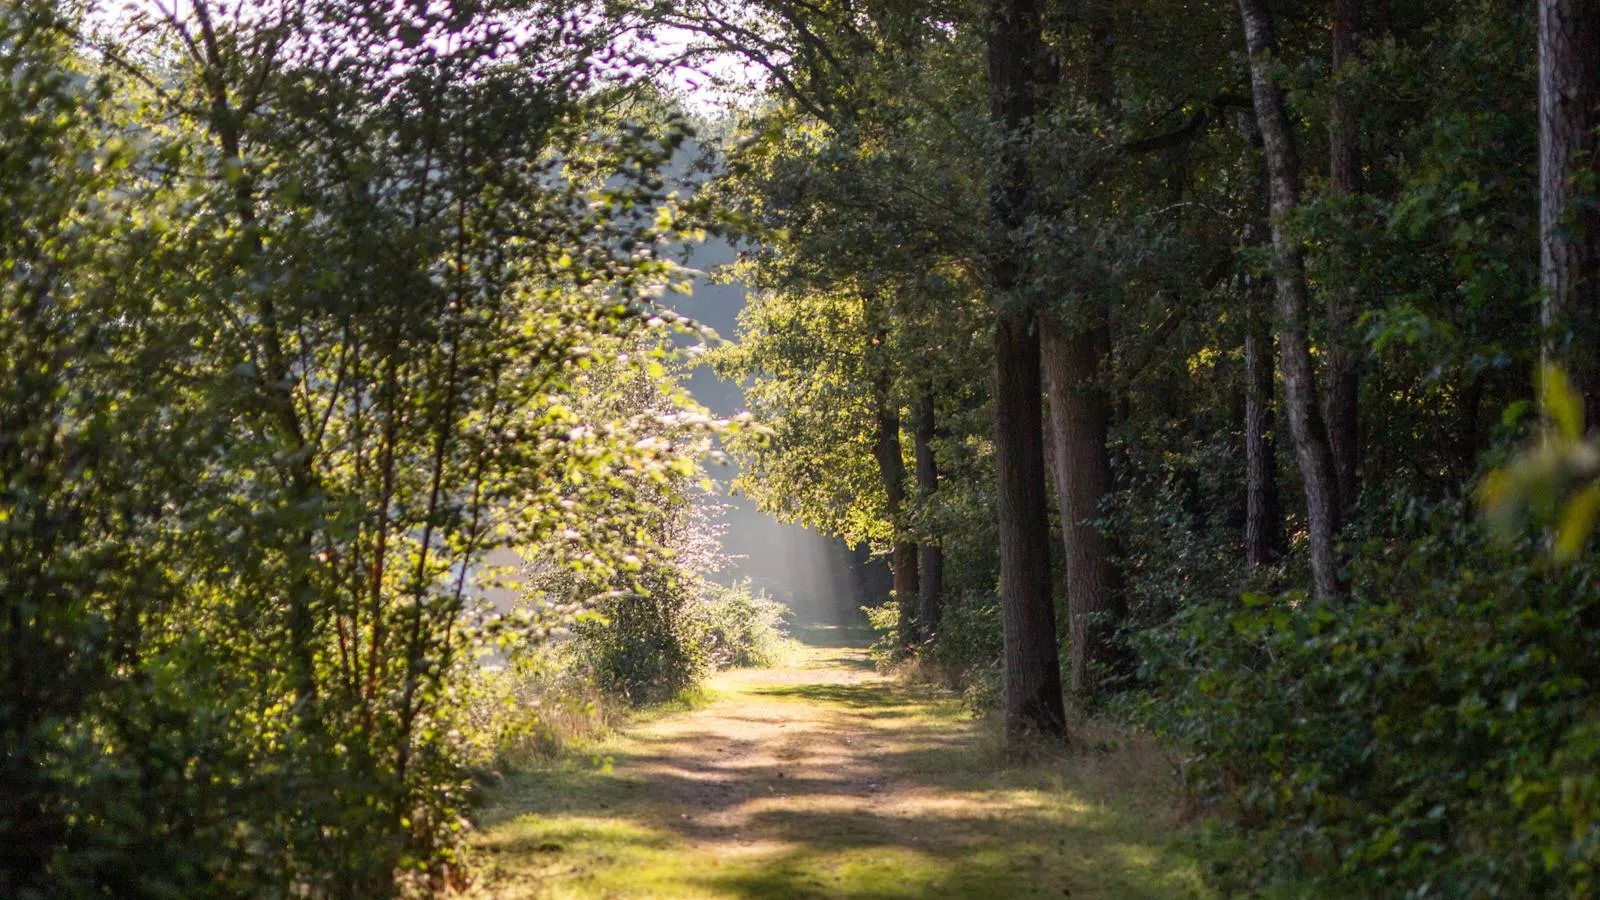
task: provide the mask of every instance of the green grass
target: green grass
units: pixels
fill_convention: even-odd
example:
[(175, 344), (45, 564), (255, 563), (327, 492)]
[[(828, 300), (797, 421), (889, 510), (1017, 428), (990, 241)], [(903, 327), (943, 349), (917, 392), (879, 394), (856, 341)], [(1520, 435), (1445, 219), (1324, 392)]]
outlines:
[(848, 624), (842, 625), (813, 623), (804, 625), (797, 625), (790, 629), (790, 636), (793, 640), (806, 647), (829, 650), (834, 649), (864, 649), (870, 646), (876, 636), (875, 632), (866, 624)]
[(725, 675), (715, 683), (715, 702), (631, 725), (588, 756), (510, 776), (483, 821), (476, 847), (491, 876), (482, 890), (500, 898), (849, 898), (974, 897), (1170, 898), (1204, 896), (1196, 864), (1177, 849), (1179, 815), (1164, 760), (1144, 743), (1084, 733), (1079, 745), (1114, 744), (1117, 750), (1070, 752), (1031, 766), (1006, 765), (992, 723), (974, 719), (942, 691), (871, 675), (837, 658), (841, 649), (821, 645), (786, 669)]

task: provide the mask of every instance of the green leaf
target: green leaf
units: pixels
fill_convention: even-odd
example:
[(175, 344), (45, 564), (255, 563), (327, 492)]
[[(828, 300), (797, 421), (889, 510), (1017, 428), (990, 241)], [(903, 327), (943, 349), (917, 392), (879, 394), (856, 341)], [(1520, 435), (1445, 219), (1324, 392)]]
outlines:
[(1575, 559), (1586, 545), (1595, 525), (1596, 516), (1600, 513), (1600, 484), (1590, 484), (1576, 495), (1567, 505), (1563, 512), (1552, 554), (1558, 561), (1569, 562)]
[(1541, 384), (1546, 415), (1555, 426), (1562, 437), (1575, 441), (1581, 439), (1583, 432), (1584, 416), (1582, 403), (1564, 372), (1559, 367), (1547, 364), (1543, 367)]

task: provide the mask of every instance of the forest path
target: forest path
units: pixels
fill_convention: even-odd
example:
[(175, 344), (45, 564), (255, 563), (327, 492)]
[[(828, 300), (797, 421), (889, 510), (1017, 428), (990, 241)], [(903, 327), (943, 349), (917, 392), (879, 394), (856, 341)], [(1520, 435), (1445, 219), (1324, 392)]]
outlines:
[(1177, 819), (1161, 756), (1141, 744), (1071, 754), (1045, 765), (1003, 766), (992, 727), (968, 715), (950, 694), (874, 672), (859, 636), (837, 628), (803, 631), (804, 644), (780, 667), (725, 672), (712, 680), (712, 703), (631, 726), (596, 751), (598, 758), (512, 775), (485, 817), (476, 840), (488, 895), (498, 898), (869, 898), (952, 897), (1162, 898), (1203, 896), (1196, 867), (1171, 847)]

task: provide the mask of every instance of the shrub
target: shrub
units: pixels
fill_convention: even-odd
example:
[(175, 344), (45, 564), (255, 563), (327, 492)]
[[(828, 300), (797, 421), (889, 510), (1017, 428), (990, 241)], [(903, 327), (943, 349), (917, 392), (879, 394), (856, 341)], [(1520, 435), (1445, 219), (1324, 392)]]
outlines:
[[(1003, 636), (1000, 598), (990, 593), (973, 593), (949, 599), (944, 607), (940, 631), (925, 647), (918, 661), (933, 670), (949, 689), (960, 692), (968, 705), (976, 711), (998, 707), (1002, 689)], [(907, 655), (899, 636), (900, 616), (898, 602), (889, 599), (876, 607), (860, 607), (876, 636), (869, 648), (869, 655), (878, 667), (885, 668), (903, 661)]]
[(786, 634), (785, 619), (789, 614), (789, 609), (765, 593), (756, 590), (748, 578), (731, 585), (706, 583), (698, 613), (701, 620), (700, 630), (704, 637), (706, 654), (712, 666), (719, 669), (771, 665), (780, 658)]
[(593, 677), (577, 657), (577, 645), (571, 640), (528, 648), (503, 663), (482, 667), (466, 695), (464, 733), (472, 741), (471, 760), (479, 766), (522, 766), (550, 760), (575, 743), (607, 728), (609, 708)]
[(1001, 698), (1003, 639), (1000, 599), (991, 593), (967, 594), (945, 608), (940, 632), (932, 646), (930, 656), (951, 689), (961, 692), (967, 703), (976, 711), (997, 707)]
[(860, 610), (866, 617), (875, 637), (869, 648), (869, 657), (878, 668), (885, 668), (902, 659), (905, 653), (904, 644), (900, 637), (900, 608), (897, 600), (889, 599), (876, 606), (861, 606)]
[(667, 701), (699, 683), (708, 668), (703, 623), (696, 610), (699, 579), (668, 564), (652, 564), (639, 578), (637, 592), (627, 592), (596, 602), (593, 615), (579, 620), (574, 630), (577, 650), (602, 692), (638, 707)]
[(1529, 541), (1508, 549), (1486, 539), (1457, 502), (1418, 515), (1413, 534), (1371, 544), (1352, 566), (1353, 594), (1335, 602), (1259, 595), (1194, 605), (1141, 639), (1146, 675), (1164, 690), (1137, 702), (1146, 720), (1187, 751), (1187, 782), (1202, 802), (1224, 814), (1216, 874), (1229, 891), (1255, 893), (1290, 884), (1368, 896), (1591, 896), (1600, 855), (1600, 793), (1593, 767), (1599, 732), (1593, 686), (1600, 677), (1600, 601), (1590, 569), (1547, 566)]

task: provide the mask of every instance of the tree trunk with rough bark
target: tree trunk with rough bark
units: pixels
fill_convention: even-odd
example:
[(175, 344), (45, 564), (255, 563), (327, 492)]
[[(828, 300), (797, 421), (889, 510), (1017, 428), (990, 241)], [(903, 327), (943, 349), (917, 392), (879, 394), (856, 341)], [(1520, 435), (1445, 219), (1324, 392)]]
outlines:
[(860, 601), (876, 601), (892, 591), (893, 580), (892, 569), (873, 554), (869, 544), (862, 542), (849, 546), (848, 550), (850, 558), (848, 575), (851, 589), (858, 601), (853, 601), (846, 609), (854, 614)]
[(1001, 593), (1003, 614), (1005, 716), (1008, 739), (1063, 738), (1066, 733), (1063, 696), (1051, 583), (1042, 415), (1039, 333), (1033, 315), (1003, 314), (996, 326), (995, 435), (1001, 565)]
[[(928, 538), (918, 545), (918, 557), (920, 604), (918, 613), (921, 635), (925, 640), (937, 636), (942, 618), (943, 592), (943, 562), (942, 547), (935, 538)], [(932, 444), (937, 434), (937, 426), (934, 391), (931, 385), (925, 385), (919, 402), (918, 417), (914, 433), (917, 480), (924, 503), (929, 502), (938, 491), (938, 472)]]
[(1339, 501), (1332, 454), (1319, 407), (1319, 398), (1307, 332), (1308, 290), (1303, 257), (1292, 236), (1285, 232), (1287, 221), (1299, 205), (1301, 180), (1298, 152), (1281, 88), (1271, 79), (1276, 40), (1265, 0), (1239, 0), (1250, 62), (1253, 104), (1262, 137), (1268, 177), (1277, 303), (1277, 330), (1287, 409), (1304, 491), (1314, 592), (1324, 598), (1342, 593), (1336, 538), (1339, 527)]
[(1277, 464), (1273, 438), (1274, 418), (1272, 408), (1275, 370), (1272, 355), (1273, 345), (1271, 333), (1258, 318), (1245, 338), (1244, 350), (1246, 374), (1245, 426), (1246, 498), (1245, 548), (1248, 565), (1259, 568), (1277, 559), (1281, 551), (1283, 538), (1282, 515), (1277, 488)]
[[(1358, 346), (1353, 331), (1359, 303), (1355, 287), (1355, 271), (1347, 272), (1347, 284), (1337, 285), (1327, 292), (1327, 313), (1331, 338), (1327, 350), (1327, 423), (1342, 518), (1353, 506), (1360, 489), (1359, 396)], [(1329, 133), (1331, 189), (1336, 198), (1362, 194), (1364, 186), (1360, 148), (1358, 101), (1348, 85), (1335, 84)], [(1336, 81), (1359, 55), (1363, 0), (1334, 0), (1332, 31), (1332, 68)]]
[(1073, 693), (1086, 699), (1094, 696), (1104, 675), (1120, 667), (1115, 634), (1125, 611), (1112, 544), (1096, 525), (1103, 501), (1112, 491), (1112, 478), (1107, 446), (1110, 417), (1109, 402), (1101, 379), (1103, 344), (1092, 331), (1071, 331), (1046, 321), (1043, 326), (1043, 357), (1050, 407), (1052, 457), (1065, 552), (1070, 642), (1069, 685)]
[(1033, 199), (1026, 149), (1027, 134), (1036, 111), (1036, 77), (1043, 54), (1040, 11), (1036, 0), (985, 0), (990, 115), (1005, 137), (997, 180), (990, 191), (989, 216), (996, 247), (989, 272), (997, 308), (994, 341), (995, 454), (1003, 620), (1005, 733), (1012, 746), (1022, 750), (1030, 739), (1065, 739), (1066, 727), (1051, 585), (1042, 416), (1040, 339), (1036, 314), (1016, 296), (1023, 280), (1022, 252), (1016, 243), (1032, 209)]
[(902, 648), (911, 648), (919, 639), (916, 612), (919, 597), (916, 544), (906, 536), (904, 518), (906, 495), (906, 476), (900, 432), (901, 426), (899, 410), (892, 397), (893, 377), (885, 345), (885, 334), (880, 324), (873, 323), (874, 298), (864, 300), (868, 305), (869, 335), (868, 355), (873, 379), (873, 395), (877, 432), (874, 450), (885, 492), (886, 510), (894, 530), (894, 543), (891, 562), (893, 578), (893, 597), (900, 609), (899, 640)]
[(1541, 283), (1545, 294), (1542, 320), (1547, 334), (1545, 357), (1563, 367), (1584, 399), (1589, 424), (1600, 418), (1600, 206), (1588, 192), (1600, 177), (1600, 114), (1600, 0), (1538, 0), (1541, 226)]
[[(1081, 323), (1070, 327), (1046, 318), (1041, 323), (1044, 374), (1050, 405), (1047, 435), (1062, 527), (1068, 612), (1069, 650), (1068, 686), (1074, 695), (1089, 701), (1101, 689), (1103, 677), (1122, 668), (1123, 656), (1114, 638), (1126, 611), (1112, 542), (1093, 524), (1112, 489), (1111, 466), (1107, 442), (1114, 407), (1104, 379), (1110, 339), (1104, 310), (1076, 308), (1067, 314)], [(1089, 43), (1084, 61), (1083, 94), (1109, 122), (1117, 117), (1109, 9), (1096, 3), (1074, 4)]]

